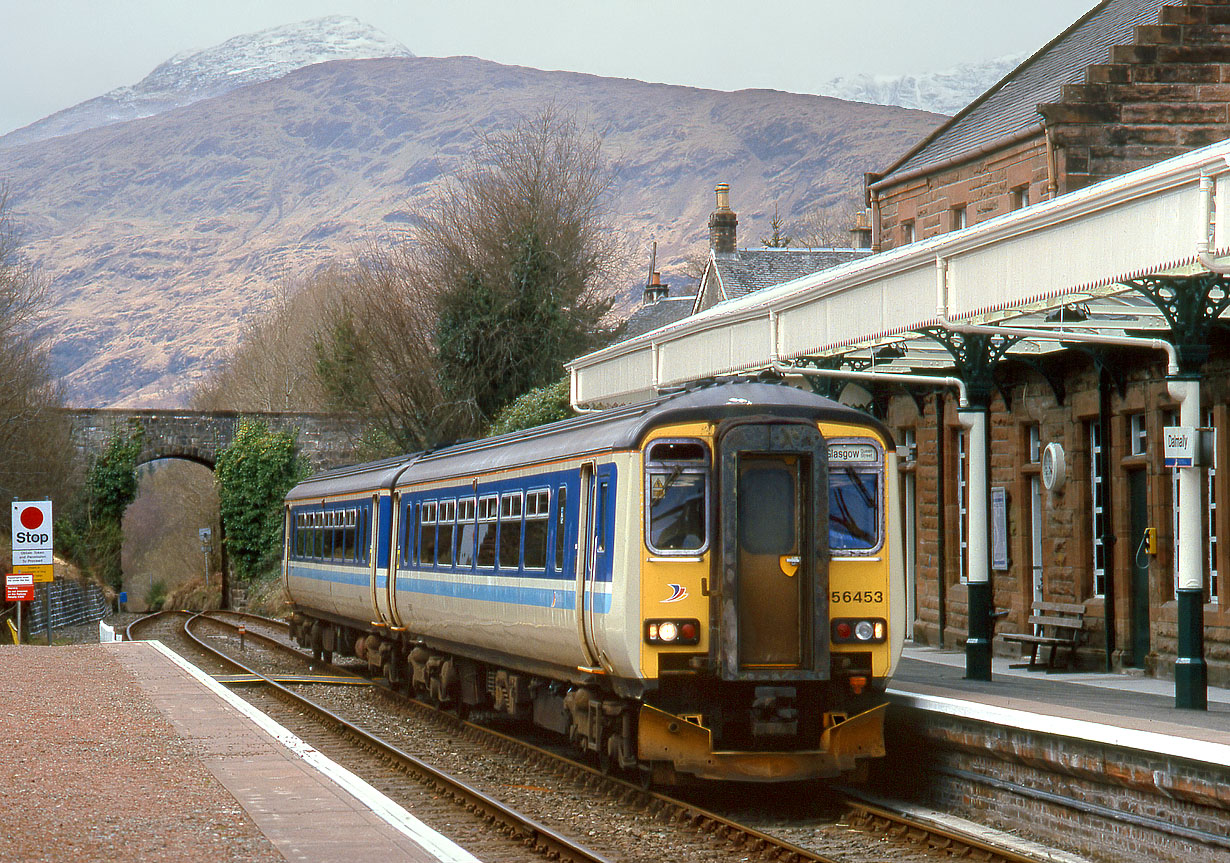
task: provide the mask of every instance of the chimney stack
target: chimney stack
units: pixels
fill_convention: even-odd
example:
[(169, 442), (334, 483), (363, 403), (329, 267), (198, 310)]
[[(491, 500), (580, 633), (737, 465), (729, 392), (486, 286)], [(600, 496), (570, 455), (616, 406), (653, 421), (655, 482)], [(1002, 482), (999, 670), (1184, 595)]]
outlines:
[(736, 214), (729, 208), (729, 184), (722, 183), (717, 185), (715, 189), (716, 197), (716, 208), (711, 215), (708, 223), (710, 235), (710, 249), (717, 254), (733, 254), (736, 250), (737, 235), (736, 230), (738, 221)]
[(660, 278), (660, 273), (656, 271), (652, 273), (651, 280), (645, 287), (643, 293), (643, 304), (647, 305), (655, 303), (669, 295), (669, 285), (661, 283)]

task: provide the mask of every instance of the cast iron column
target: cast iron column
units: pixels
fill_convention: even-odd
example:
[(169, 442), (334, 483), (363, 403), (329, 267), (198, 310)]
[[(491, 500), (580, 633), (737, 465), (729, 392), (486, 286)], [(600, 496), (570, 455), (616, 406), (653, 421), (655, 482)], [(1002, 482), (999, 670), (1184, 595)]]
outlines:
[[(1150, 299), (1168, 321), (1178, 356), (1178, 374), (1167, 376), (1168, 390), (1180, 403), (1180, 425), (1195, 428), (1201, 426), (1200, 372), (1210, 353), (1211, 332), (1221, 314), (1230, 304), (1230, 279), (1221, 274), (1206, 273), (1195, 276), (1179, 277), (1151, 276), (1124, 282)], [(1178, 469), (1178, 535), (1174, 542), (1178, 553), (1177, 626), (1177, 645), (1175, 671), (1175, 702), (1177, 708), (1207, 709), (1207, 666), (1203, 657), (1204, 553), (1204, 506), (1202, 502), (1202, 488), (1206, 466), (1198, 465)]]

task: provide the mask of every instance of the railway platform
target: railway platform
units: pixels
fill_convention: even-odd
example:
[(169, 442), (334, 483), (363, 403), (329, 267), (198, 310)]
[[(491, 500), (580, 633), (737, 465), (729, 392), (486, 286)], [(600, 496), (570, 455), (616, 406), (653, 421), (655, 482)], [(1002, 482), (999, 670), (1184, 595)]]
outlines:
[(1230, 690), (1208, 687), (1208, 710), (1179, 709), (1174, 706), (1174, 681), (1119, 673), (1033, 671), (1010, 667), (1020, 660), (996, 656), (992, 661), (992, 681), (966, 680), (964, 652), (921, 647), (907, 647), (889, 690), (895, 701), (909, 706), (1012, 727), (1023, 725), (1029, 730), (1069, 733), (1087, 740), (1150, 751), (1230, 768)]
[(8, 820), (0, 837), (0, 859), (45, 860), (171, 860), (216, 859), (344, 861), (375, 859), (473, 862), (474, 857), (261, 713), (157, 642), (120, 642), (96, 647), (16, 647), (0, 651), (0, 668), (10, 712), (0, 723), (12, 745), (0, 757), (0, 801), (10, 813), (26, 813)]

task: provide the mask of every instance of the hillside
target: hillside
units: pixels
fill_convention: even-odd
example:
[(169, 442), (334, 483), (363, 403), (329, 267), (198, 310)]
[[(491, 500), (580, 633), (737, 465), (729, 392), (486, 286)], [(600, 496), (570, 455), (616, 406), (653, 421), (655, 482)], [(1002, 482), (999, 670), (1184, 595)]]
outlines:
[(355, 253), (366, 239), (412, 223), (440, 181), (460, 163), (482, 131), (505, 127), (552, 101), (594, 125), (620, 167), (615, 192), (618, 218), (639, 250), (656, 238), (667, 273), (688, 253), (703, 250), (714, 183), (730, 182), (742, 240), (755, 245), (766, 233), (775, 202), (784, 218), (846, 198), (861, 186), (862, 172), (885, 166), (943, 118), (918, 111), (761, 90), (729, 93), (500, 65), (473, 58), (416, 58), (337, 61), (315, 65), (170, 112), (6, 149), (0, 159), (0, 178), (26, 234), (27, 250), (49, 280), (57, 305), (48, 330), (55, 360), (77, 405), (178, 406), (232, 343), (247, 317), (262, 308), (278, 280), (311, 272)]

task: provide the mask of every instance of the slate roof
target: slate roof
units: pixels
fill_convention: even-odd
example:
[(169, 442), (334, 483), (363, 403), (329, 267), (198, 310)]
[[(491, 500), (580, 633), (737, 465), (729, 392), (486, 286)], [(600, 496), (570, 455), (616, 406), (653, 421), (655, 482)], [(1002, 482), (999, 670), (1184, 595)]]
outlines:
[(1104, 0), (906, 154), (884, 173), (885, 180), (960, 156), (975, 153), (981, 147), (1042, 124), (1036, 106), (1060, 101), (1063, 84), (1085, 83), (1087, 66), (1109, 62), (1111, 46), (1134, 43), (1134, 26), (1156, 23), (1165, 0)]
[(641, 306), (626, 320), (622, 338), (625, 339), (634, 337), (682, 319), (692, 313), (695, 296), (666, 297), (652, 303)]
[(832, 249), (810, 250), (782, 248), (741, 249), (732, 253), (710, 253), (710, 262), (702, 278), (694, 311), (698, 312), (719, 302), (733, 299), (861, 258), (871, 254), (871, 249)]

